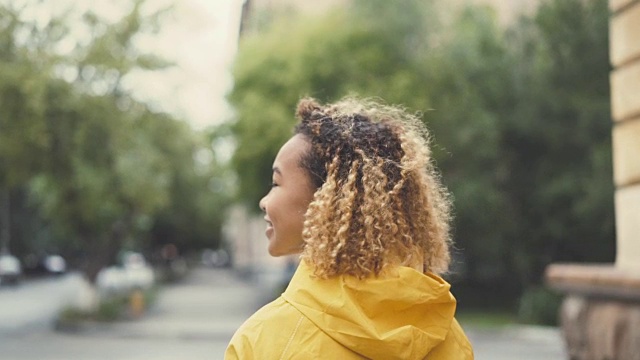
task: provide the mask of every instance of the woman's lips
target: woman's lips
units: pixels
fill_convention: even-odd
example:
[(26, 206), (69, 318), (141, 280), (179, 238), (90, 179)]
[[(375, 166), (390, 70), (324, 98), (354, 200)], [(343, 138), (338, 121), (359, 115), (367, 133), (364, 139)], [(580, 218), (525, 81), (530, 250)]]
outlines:
[(266, 237), (269, 238), (270, 238), (273, 233), (273, 225), (271, 221), (267, 218), (265, 217), (264, 219), (267, 223), (267, 227), (265, 231)]

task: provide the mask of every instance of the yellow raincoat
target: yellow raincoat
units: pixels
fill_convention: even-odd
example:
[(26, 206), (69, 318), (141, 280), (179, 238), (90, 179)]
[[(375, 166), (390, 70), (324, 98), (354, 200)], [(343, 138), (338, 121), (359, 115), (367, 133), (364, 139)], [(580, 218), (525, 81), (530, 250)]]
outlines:
[(226, 351), (225, 359), (332, 359), (395, 359), (466, 360), (473, 359), (472, 346), (454, 317), (456, 301), (450, 292), (450, 285), (438, 276), (430, 274), (425, 275), (413, 269), (404, 267), (398, 269), (396, 273), (362, 280), (347, 275), (325, 280), (312, 277), (312, 269), (302, 261), (283, 295), (258, 311), (237, 330)]

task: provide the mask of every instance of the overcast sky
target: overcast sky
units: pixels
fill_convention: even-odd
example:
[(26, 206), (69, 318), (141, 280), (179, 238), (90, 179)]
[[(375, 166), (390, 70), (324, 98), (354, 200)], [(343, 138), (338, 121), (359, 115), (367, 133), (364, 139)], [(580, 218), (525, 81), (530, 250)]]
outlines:
[[(241, 7), (244, 0), (175, 0), (175, 11), (169, 18), (157, 37), (142, 38), (140, 42), (141, 48), (157, 52), (167, 58), (174, 60), (178, 66), (162, 73), (144, 74), (131, 77), (129, 84), (141, 99), (153, 101), (160, 105), (163, 109), (174, 112), (188, 120), (196, 129), (226, 120), (231, 112), (224, 99), (224, 95), (232, 85), (232, 79), (229, 71), (236, 49)], [(157, 4), (167, 1), (161, 0), (147, 0)]]
[[(190, 123), (196, 129), (219, 123), (229, 118), (231, 111), (224, 99), (224, 95), (233, 86), (229, 69), (236, 51), (241, 8), (244, 0), (146, 0), (142, 11), (149, 13), (173, 4), (173, 10), (164, 15), (159, 34), (138, 36), (136, 44), (143, 52), (154, 52), (177, 65), (160, 72), (136, 72), (125, 78), (123, 85), (131, 90), (138, 99), (148, 102), (155, 107), (175, 114)], [(73, 51), (76, 42), (88, 37), (80, 16), (89, 9), (109, 21), (117, 21), (126, 13), (132, 4), (132, 0), (53, 0), (34, 3), (29, 0), (0, 0), (4, 3), (15, 1), (15, 5), (30, 3), (29, 11), (22, 13), (26, 20), (32, 20), (44, 26), (52, 16), (59, 15), (67, 9), (71, 9), (68, 22), (73, 35), (59, 46), (59, 52)]]

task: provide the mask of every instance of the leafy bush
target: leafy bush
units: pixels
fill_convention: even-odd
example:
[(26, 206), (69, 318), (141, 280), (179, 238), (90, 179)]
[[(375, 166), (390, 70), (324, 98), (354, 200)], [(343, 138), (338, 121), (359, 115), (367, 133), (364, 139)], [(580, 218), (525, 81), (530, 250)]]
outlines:
[(562, 296), (542, 286), (527, 288), (520, 299), (518, 313), (518, 321), (522, 323), (529, 324), (554, 326), (558, 326), (558, 316), (559, 310), (562, 300)]
[[(66, 307), (60, 312), (55, 320), (55, 328), (59, 330), (72, 331), (78, 330), (89, 323), (93, 323), (110, 322), (134, 318), (134, 314), (132, 314), (132, 301), (135, 290), (129, 293), (110, 296), (101, 299), (95, 310), (91, 311), (85, 311), (72, 307)], [(142, 304), (145, 310), (152, 306), (156, 302), (158, 290), (156, 287), (142, 291)]]

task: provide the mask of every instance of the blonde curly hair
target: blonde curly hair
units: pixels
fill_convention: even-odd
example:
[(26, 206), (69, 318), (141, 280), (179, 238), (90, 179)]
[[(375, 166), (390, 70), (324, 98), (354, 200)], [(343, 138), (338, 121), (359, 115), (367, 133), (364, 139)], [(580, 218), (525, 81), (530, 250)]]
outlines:
[(420, 262), (424, 272), (445, 273), (450, 262), (449, 245), (450, 202), (448, 193), (441, 183), (432, 162), (428, 131), (417, 115), (411, 114), (399, 107), (385, 105), (373, 100), (350, 97), (324, 107), (312, 98), (303, 98), (298, 105), (296, 114), (299, 121), (294, 133), (304, 135), (311, 145), (310, 150), (300, 160), (301, 167), (306, 170), (317, 189), (306, 213), (303, 231), (304, 249), (300, 257), (313, 266), (316, 276), (323, 278), (346, 274), (362, 278), (379, 274), (386, 268)]

